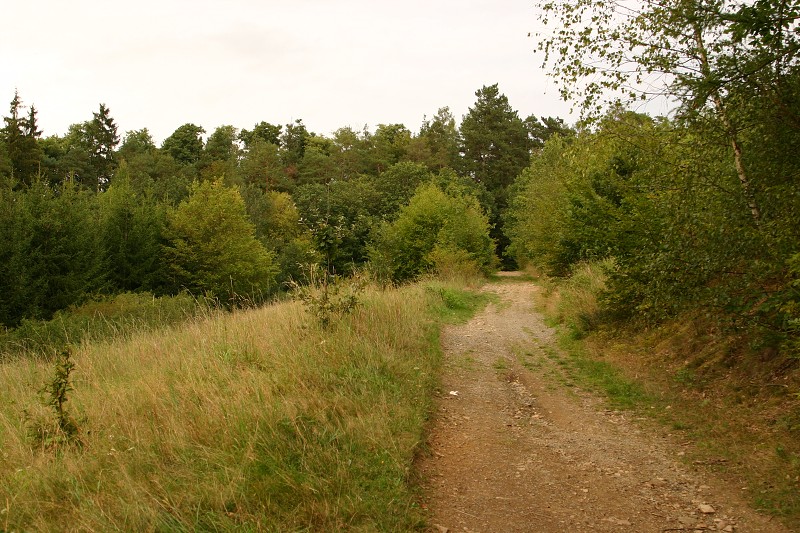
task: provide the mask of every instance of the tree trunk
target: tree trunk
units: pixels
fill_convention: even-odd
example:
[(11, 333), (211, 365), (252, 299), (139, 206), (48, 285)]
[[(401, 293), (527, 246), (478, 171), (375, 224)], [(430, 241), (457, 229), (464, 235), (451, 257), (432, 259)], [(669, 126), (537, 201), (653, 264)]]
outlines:
[[(761, 220), (761, 211), (753, 194), (752, 189), (744, 164), (741, 145), (738, 139), (737, 131), (730, 119), (725, 105), (718, 87), (713, 87), (711, 93), (715, 108), (721, 119), (733, 151), (735, 168), (739, 179), (743, 195), (748, 206), (755, 225), (759, 227)], [(711, 72), (706, 49), (704, 43), (700, 26), (695, 24), (695, 40), (699, 55), (702, 73), (706, 80), (710, 79)]]

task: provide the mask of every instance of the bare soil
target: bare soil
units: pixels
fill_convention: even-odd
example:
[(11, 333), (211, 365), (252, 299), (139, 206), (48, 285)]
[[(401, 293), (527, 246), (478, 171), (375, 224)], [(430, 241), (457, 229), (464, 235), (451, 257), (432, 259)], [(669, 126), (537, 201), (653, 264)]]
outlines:
[(445, 359), (442, 382), (428, 443), (430, 452), (417, 463), (432, 532), (570, 532), (591, 531), (614, 532), (720, 531), (779, 533), (789, 531), (776, 520), (759, 514), (746, 504), (743, 488), (684, 460), (685, 447), (664, 429), (631, 413), (609, 410), (600, 397), (576, 387), (563, 369), (565, 355), (555, 347), (554, 332), (533, 308), (535, 284), (511, 279), (489, 284), (483, 290), (496, 294), (498, 299), (465, 325), (448, 327), (442, 337)]

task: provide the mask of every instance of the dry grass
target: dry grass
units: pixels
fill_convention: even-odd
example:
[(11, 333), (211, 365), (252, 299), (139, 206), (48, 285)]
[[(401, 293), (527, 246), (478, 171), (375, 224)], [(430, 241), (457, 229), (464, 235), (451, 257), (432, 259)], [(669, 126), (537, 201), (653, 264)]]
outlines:
[(365, 290), (360, 307), (324, 332), (297, 302), (196, 320), (170, 330), (138, 334), (126, 340), (80, 346), (74, 353), (74, 387), (67, 406), (80, 425), (82, 445), (47, 449), (34, 446), (27, 433), (31, 420), (50, 416), (35, 392), (51, 379), (52, 366), (40, 360), (16, 360), (0, 367), (0, 530), (50, 531), (353, 530), (413, 529), (422, 523), (406, 478), (428, 413), (428, 394), (435, 383), (439, 355), (431, 309), (437, 293), (418, 286), (389, 291)]
[(606, 261), (598, 263), (581, 263), (575, 267), (570, 277), (564, 280), (556, 281), (545, 276), (536, 276), (539, 284), (545, 288), (545, 296), (540, 303), (545, 314), (551, 321), (564, 325), (574, 337), (581, 338), (597, 327), (600, 321), (602, 311), (598, 296), (605, 289), (606, 271), (609, 266)]

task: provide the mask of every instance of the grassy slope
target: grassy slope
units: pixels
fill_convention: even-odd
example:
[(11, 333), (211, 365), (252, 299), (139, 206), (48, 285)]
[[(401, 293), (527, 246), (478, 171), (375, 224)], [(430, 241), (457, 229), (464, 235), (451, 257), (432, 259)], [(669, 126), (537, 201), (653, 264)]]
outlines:
[(0, 529), (50, 531), (74, 530), (195, 531), (409, 530), (421, 527), (423, 518), (408, 480), (413, 455), (420, 442), (439, 365), (438, 324), (443, 316), (468, 312), (478, 304), (456, 288), (413, 286), (387, 292), (367, 289), (358, 308), (328, 331), (322, 331), (300, 304), (291, 302), (239, 313), (195, 320), (177, 328), (134, 334), (130, 339), (83, 345), (75, 351), (74, 388), (66, 404), (80, 424), (82, 446), (35, 447), (27, 433), (33, 424), (47, 425), (53, 418), (36, 393), (53, 375), (52, 364), (22, 359), (0, 365)]
[(779, 516), (791, 527), (800, 529), (800, 374), (796, 361), (779, 360), (769, 353), (754, 353), (746, 348), (743, 340), (726, 335), (707, 320), (689, 315), (651, 330), (604, 330), (589, 332), (597, 323), (592, 320), (599, 308), (594, 297), (603, 281), (588, 267), (566, 282), (555, 284), (548, 280), (541, 280), (547, 288), (539, 304), (553, 323), (565, 324), (561, 342), (570, 354), (572, 378), (582, 384), (604, 392), (614, 407), (636, 410), (657, 420), (669, 432), (688, 443), (686, 459), (698, 466), (712, 469), (730, 477), (731, 482), (747, 485), (754, 507)]

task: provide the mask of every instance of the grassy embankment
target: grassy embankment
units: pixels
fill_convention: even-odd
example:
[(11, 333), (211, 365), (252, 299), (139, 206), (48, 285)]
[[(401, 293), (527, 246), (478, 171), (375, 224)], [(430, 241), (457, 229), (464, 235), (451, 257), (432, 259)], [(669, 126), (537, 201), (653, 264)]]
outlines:
[(778, 516), (790, 527), (800, 529), (800, 373), (798, 361), (789, 357), (780, 358), (773, 352), (751, 350), (747, 339), (727, 332), (710, 318), (687, 315), (653, 329), (621, 324), (603, 325), (598, 318), (600, 309), (597, 297), (603, 286), (603, 275), (598, 265), (584, 265), (568, 280), (558, 282), (542, 277), (538, 281), (544, 288), (539, 305), (552, 324), (562, 324), (561, 343), (569, 355), (568, 370), (573, 381), (604, 392), (614, 407), (635, 410), (660, 422), (664, 430), (686, 445), (686, 461), (698, 467), (712, 469), (730, 477), (731, 482), (746, 485), (754, 507)]
[(73, 349), (74, 369), (65, 405), (80, 430), (74, 442), (47, 446), (35, 434), (59, 434), (52, 406), (43, 405), (41, 387), (53, 381), (54, 363), (37, 358), (15, 358), (0, 365), (0, 530), (13, 531), (171, 531), (412, 530), (424, 523), (409, 476), (413, 457), (421, 442), (440, 363), (438, 332), (440, 322), (466, 316), (478, 303), (458, 286), (429, 283), (390, 290), (365, 289), (356, 308), (325, 331), (301, 303), (289, 302), (231, 314), (211, 314), (160, 330), (144, 331), (114, 340), (86, 342)]

